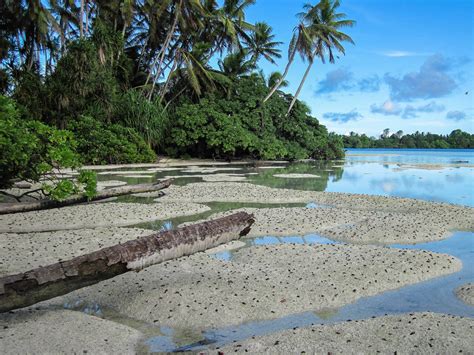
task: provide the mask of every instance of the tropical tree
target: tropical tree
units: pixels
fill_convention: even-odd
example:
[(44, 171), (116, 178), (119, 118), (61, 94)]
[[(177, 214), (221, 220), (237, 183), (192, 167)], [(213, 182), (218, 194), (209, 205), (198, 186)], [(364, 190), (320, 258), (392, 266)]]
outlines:
[(222, 73), (228, 77), (232, 78), (236, 78), (240, 76), (247, 75), (256, 68), (255, 62), (252, 59), (250, 60), (247, 59), (247, 54), (245, 50), (241, 50), (236, 52), (228, 54), (223, 60), (219, 60), (218, 64), (220, 69)]
[(304, 7), (304, 12), (300, 16), (307, 29), (312, 42), (312, 51), (311, 55), (307, 56), (309, 63), (298, 88), (289, 107), (287, 116), (291, 111), (307, 78), (313, 64), (315, 58), (320, 58), (323, 63), (325, 62), (325, 57), (327, 57), (330, 63), (334, 63), (335, 59), (334, 50), (345, 55), (345, 50), (341, 42), (348, 42), (354, 44), (354, 42), (350, 36), (338, 30), (344, 27), (351, 27), (355, 25), (355, 21), (346, 19), (346, 14), (337, 12), (340, 2), (339, 0), (321, 0), (317, 5), (313, 6), (307, 3)]
[(288, 62), (283, 73), (281, 77), (271, 89), (267, 96), (263, 100), (264, 103), (269, 100), (271, 96), (275, 93), (284, 81), (294, 60), (296, 53), (299, 53), (302, 58), (307, 58), (311, 57), (312, 53), (312, 39), (307, 29), (302, 22), (294, 28), (292, 38), (290, 42), (288, 54)]
[[(270, 88), (274, 87), (281, 79), (282, 78), (282, 74), (280, 72), (276, 71), (270, 74), (267, 80), (267, 86)], [(288, 87), (289, 83), (287, 80), (282, 80), (279, 86), (282, 87)]]
[(274, 41), (275, 36), (272, 32), (272, 28), (264, 22), (257, 22), (254, 27), (254, 28), (249, 37), (250, 38), (244, 39), (246, 45), (245, 49), (247, 53), (251, 56), (251, 60), (256, 64), (261, 57), (265, 58), (268, 61), (273, 64), (275, 64), (274, 58), (281, 58), (281, 50), (277, 48), (282, 42)]

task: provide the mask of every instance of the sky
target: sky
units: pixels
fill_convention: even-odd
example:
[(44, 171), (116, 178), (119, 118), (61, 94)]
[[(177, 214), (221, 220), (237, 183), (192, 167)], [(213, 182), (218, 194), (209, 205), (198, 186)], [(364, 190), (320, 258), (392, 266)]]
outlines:
[[(401, 130), (405, 133), (412, 133), (416, 131), (446, 134), (457, 128), (474, 134), (474, 0), (341, 0), (340, 11), (357, 22), (355, 27), (342, 29), (353, 38), (355, 45), (345, 43), (346, 54), (337, 59), (335, 64), (315, 62), (299, 98), (307, 103), (315, 117), (331, 131), (343, 134), (354, 132), (376, 137), (387, 127), (393, 132)], [(274, 65), (262, 60), (258, 65), (268, 74), (274, 71), (283, 71), (287, 62), (288, 44), (298, 20), (297, 15), (305, 3), (317, 4), (317, 0), (258, 0), (246, 13), (248, 22), (264, 21), (272, 26), (277, 40), (283, 42), (281, 46), (283, 57)], [(308, 64), (298, 58), (292, 66), (288, 75), (290, 86), (283, 90), (295, 93)]]

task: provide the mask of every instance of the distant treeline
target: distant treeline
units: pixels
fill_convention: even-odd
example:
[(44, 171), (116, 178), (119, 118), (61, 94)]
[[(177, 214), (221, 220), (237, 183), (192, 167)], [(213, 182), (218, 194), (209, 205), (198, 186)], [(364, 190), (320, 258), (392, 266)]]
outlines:
[(389, 129), (385, 129), (383, 133), (378, 138), (352, 132), (348, 135), (342, 136), (343, 142), (345, 148), (418, 148), (427, 149), (432, 148), (445, 149), (454, 148), (463, 149), (474, 148), (474, 134), (470, 134), (459, 129), (453, 131), (448, 135), (443, 135), (420, 132), (416, 132), (412, 134), (405, 134), (400, 130), (395, 133), (391, 134)]

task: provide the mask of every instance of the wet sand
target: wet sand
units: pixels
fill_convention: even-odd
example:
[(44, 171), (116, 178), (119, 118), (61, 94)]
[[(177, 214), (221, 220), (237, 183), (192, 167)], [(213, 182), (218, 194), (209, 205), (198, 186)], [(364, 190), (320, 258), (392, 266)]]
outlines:
[(134, 329), (118, 323), (85, 314), (80, 312), (65, 310), (41, 310), (30, 309), (0, 315), (0, 349), (3, 354), (56, 354), (60, 353), (75, 354), (133, 354), (143, 334)]
[(81, 300), (107, 305), (120, 313), (149, 323), (181, 328), (205, 328), (239, 324), (243, 322), (276, 318), (305, 311), (339, 307), (352, 302), (362, 297), (458, 271), (461, 267), (461, 262), (451, 256), (423, 251), (403, 250), (372, 246), (334, 245), (302, 245), (285, 244), (274, 246), (262, 246), (240, 249), (234, 252), (234, 258), (230, 261), (223, 261), (202, 253), (152, 266), (138, 273), (128, 273), (40, 304), (44, 306), (56, 306)]
[(49, 231), (73, 229), (113, 226), (126, 226), (154, 220), (167, 219), (180, 216), (192, 215), (203, 212), (208, 211), (209, 207), (199, 204), (180, 202), (147, 204), (110, 202), (112, 203), (90, 204), (78, 205), (54, 209), (4, 215), (0, 215), (0, 233), (5, 232), (28, 232)]
[(473, 283), (469, 283), (460, 287), (456, 290), (456, 294), (461, 300), (467, 304), (474, 306), (474, 285)]
[(353, 243), (398, 244), (409, 244), (439, 240), (446, 238), (450, 235), (452, 230), (474, 229), (473, 212), (469, 209), (443, 208), (436, 205), (431, 208), (424, 208), (405, 212), (401, 211), (391, 212), (359, 209), (360, 205), (354, 210), (347, 208), (306, 208), (302, 207), (282, 208), (246, 208), (210, 215), (209, 220), (239, 211), (253, 213), (256, 217), (256, 221), (248, 235), (250, 237), (273, 235), (275, 236), (298, 235), (302, 236), (313, 232), (328, 238)]
[[(318, 354), (363, 354), (367, 353), (402, 354), (435, 354), (474, 353), (474, 343), (471, 338), (474, 331), (474, 319), (431, 313), (414, 313), (400, 315), (388, 316), (367, 320), (346, 322), (334, 325), (324, 326), (314, 326), (306, 328), (295, 329), (260, 337), (243, 342), (238, 342), (217, 350), (227, 353), (280, 354), (301, 354), (305, 353)], [(207, 353), (216, 354), (216, 350)]]

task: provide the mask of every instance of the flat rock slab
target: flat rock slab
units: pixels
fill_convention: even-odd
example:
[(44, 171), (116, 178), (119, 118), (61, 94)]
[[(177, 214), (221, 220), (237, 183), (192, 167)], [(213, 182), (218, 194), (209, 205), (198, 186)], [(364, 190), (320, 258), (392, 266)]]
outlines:
[(122, 314), (155, 324), (180, 328), (208, 328), (239, 324), (244, 322), (276, 318), (306, 311), (334, 308), (350, 303), (361, 297), (368, 296), (460, 270), (462, 262), (450, 256), (415, 250), (403, 250), (372, 246), (332, 245), (300, 245), (287, 244), (274, 246), (260, 246), (235, 250), (232, 261), (222, 261), (202, 253), (152, 266), (138, 273), (128, 273), (42, 304), (62, 305), (79, 299), (108, 306)]
[(275, 236), (302, 235), (313, 233), (332, 239), (354, 243), (375, 243), (379, 244), (414, 243), (426, 242), (444, 239), (452, 234), (452, 230), (473, 229), (474, 225), (472, 211), (461, 208), (461, 211), (449, 207), (441, 214), (442, 210), (436, 203), (433, 208), (423, 208), (404, 211), (398, 210), (393, 212), (344, 208), (306, 208), (302, 207), (280, 208), (246, 208), (214, 214), (208, 218), (211, 219), (234, 213), (238, 211), (244, 211), (255, 215), (256, 221), (247, 237), (266, 236), (271, 235)]
[(109, 228), (102, 228), (29, 233), (18, 234), (16, 233), (0, 233), (0, 276), (19, 273), (35, 268), (55, 263), (61, 260), (66, 260), (107, 247), (111, 246), (144, 236), (152, 234), (153, 231), (143, 229), (133, 228), (107, 227)]
[(224, 353), (282, 354), (373, 354), (377, 353), (390, 354), (435, 354), (474, 353), (474, 341), (472, 335), (474, 331), (474, 319), (431, 313), (414, 313), (394, 316), (388, 316), (367, 320), (347, 322), (328, 326), (315, 326), (285, 331), (259, 337), (242, 342), (238, 342), (217, 350)]
[(210, 208), (204, 205), (184, 202), (167, 202), (151, 204), (127, 203), (110, 202), (112, 203), (78, 205), (60, 208), (4, 215), (0, 215), (0, 233), (5, 232), (24, 232), (47, 231), (88, 228), (111, 226), (124, 226), (136, 224), (149, 221), (158, 220), (201, 213), (209, 210)]
[(460, 287), (456, 290), (456, 294), (461, 300), (467, 304), (474, 306), (474, 285), (473, 283), (469, 283)]
[(86, 353), (93, 354), (129, 354), (134, 353), (141, 337), (142, 333), (130, 327), (79, 312), (66, 310), (36, 310), (31, 309), (18, 311), (11, 313), (0, 313), (0, 346), (2, 354), (82, 354)]

